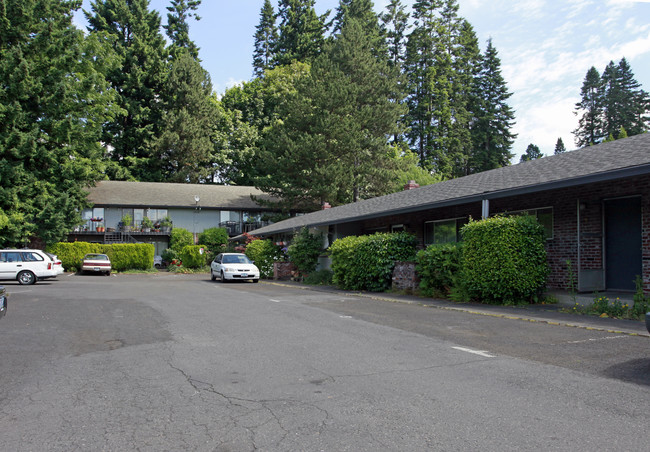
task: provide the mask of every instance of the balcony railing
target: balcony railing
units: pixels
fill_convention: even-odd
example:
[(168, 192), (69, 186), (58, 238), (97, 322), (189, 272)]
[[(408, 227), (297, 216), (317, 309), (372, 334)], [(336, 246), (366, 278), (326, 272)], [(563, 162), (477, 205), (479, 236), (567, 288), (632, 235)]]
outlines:
[(235, 236), (239, 235), (243, 233), (250, 232), (265, 226), (272, 224), (267, 221), (259, 221), (255, 222), (247, 221), (245, 222), (229, 221), (219, 223), (219, 227), (225, 228), (228, 232), (229, 237)]

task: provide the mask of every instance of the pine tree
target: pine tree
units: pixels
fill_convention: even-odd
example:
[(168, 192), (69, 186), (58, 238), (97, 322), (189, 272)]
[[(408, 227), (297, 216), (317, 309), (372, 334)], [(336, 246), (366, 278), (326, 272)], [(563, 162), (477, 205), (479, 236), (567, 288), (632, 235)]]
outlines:
[(407, 95), (408, 114), (406, 118), (406, 124), (408, 128), (407, 137), (410, 145), (419, 158), (420, 164), (425, 169), (432, 170), (436, 169), (434, 153), (436, 149), (435, 136), (434, 104), (435, 94), (432, 88), (434, 84), (433, 77), (436, 60), (435, 35), (436, 24), (435, 19), (437, 10), (441, 5), (441, 0), (421, 0), (414, 3), (413, 7), (414, 29), (408, 37), (406, 48), (406, 58), (404, 66), (405, 73), (408, 81)]
[(274, 49), (278, 38), (278, 34), (275, 22), (275, 16), (273, 7), (270, 0), (265, 0), (264, 4), (260, 12), (260, 22), (256, 27), (256, 31), (254, 36), (255, 42), (255, 48), (253, 56), (253, 76), (258, 77), (263, 76), (265, 71), (271, 67), (274, 55)]
[(91, 5), (91, 12), (86, 14), (90, 33), (104, 37), (113, 44), (113, 48), (121, 60), (119, 66), (108, 71), (105, 75), (118, 96), (119, 105), (126, 111), (126, 115), (105, 124), (103, 140), (111, 149), (110, 157), (118, 164), (129, 171), (136, 179), (146, 181), (156, 180), (156, 168), (154, 143), (160, 134), (162, 112), (160, 108), (159, 95), (162, 91), (166, 77), (167, 53), (164, 38), (160, 32), (161, 19), (158, 13), (149, 9), (149, 0), (95, 0)]
[(575, 112), (576, 116), (580, 111), (585, 111), (580, 118), (578, 128), (573, 132), (576, 138), (576, 146), (582, 147), (599, 143), (605, 135), (603, 128), (603, 89), (600, 75), (596, 68), (592, 66), (588, 71), (583, 82), (581, 90), (581, 101), (575, 104)]
[(409, 27), (409, 14), (405, 11), (405, 7), (400, 0), (391, 0), (387, 6), (385, 12), (380, 15), (382, 26), (382, 33), (385, 34), (389, 56), (389, 60), (393, 66), (400, 68), (405, 60), (406, 33)]
[(169, 12), (167, 15), (168, 21), (164, 28), (168, 36), (172, 40), (172, 49), (186, 49), (192, 57), (198, 59), (199, 48), (196, 45), (189, 37), (189, 29), (188, 18), (193, 18), (198, 21), (202, 18), (192, 11), (197, 10), (200, 5), (202, 0), (171, 0), (171, 6), (166, 8)]
[(554, 152), (555, 155), (560, 154), (566, 152), (566, 150), (565, 146), (561, 137), (557, 140), (555, 147)]
[(391, 101), (396, 95), (397, 86), (393, 77), (388, 76), (388, 62), (373, 55), (373, 38), (364, 32), (364, 27), (354, 18), (350, 18), (324, 53), (314, 60), (310, 76), (299, 83), (297, 92), (289, 96), (280, 113), (281, 121), (277, 121), (267, 132), (260, 156), (261, 164), (268, 169), (267, 174), (256, 179), (256, 187), (282, 198), (287, 205), (301, 205), (316, 208), (325, 201), (335, 205), (370, 197), (390, 191), (394, 163), (388, 156), (390, 148), (386, 137), (396, 131), (397, 120), (404, 110), (399, 104)]
[(619, 115), (616, 122), (608, 125), (608, 130), (613, 127), (617, 128), (616, 138), (622, 138), (619, 133), (621, 129), (625, 129), (629, 135), (637, 135), (648, 130), (650, 123), (650, 119), (647, 115), (650, 108), (650, 98), (647, 93), (641, 89), (641, 84), (635, 80), (632, 69), (626, 59), (624, 58), (619, 61), (617, 69), (618, 81), (618, 87), (621, 92), (621, 97), (623, 101), (620, 106)]
[(529, 144), (524, 154), (521, 156), (520, 161), (521, 162), (529, 161), (541, 158), (545, 157), (544, 156), (539, 147), (531, 143), (532, 144)]
[(325, 43), (326, 21), (329, 11), (324, 16), (317, 16), (314, 7), (314, 0), (279, 0), (277, 17), (281, 20), (278, 27), (278, 37), (274, 51), (274, 66), (288, 65), (293, 61), (308, 62), (320, 54)]
[(31, 239), (40, 239), (40, 245), (63, 240), (72, 228), (81, 222), (80, 212), (87, 204), (85, 188), (104, 176), (103, 149), (100, 144), (102, 124), (120, 113), (114, 103), (114, 94), (103, 77), (102, 71), (116, 64), (115, 54), (100, 41), (91, 36), (86, 38), (72, 23), (72, 12), (80, 6), (80, 2), (62, 2), (58, 0), (4, 0), (0, 5), (0, 247), (25, 246)]
[(209, 76), (196, 59), (188, 50), (183, 49), (177, 52), (172, 62), (164, 92), (164, 112), (162, 120), (162, 131), (155, 143), (156, 155), (156, 166), (159, 170), (158, 179), (170, 182), (184, 182), (197, 183), (210, 176), (209, 160), (214, 156), (212, 139), (215, 131), (214, 119), (217, 114), (216, 106), (211, 98), (212, 88)]
[(513, 155), (511, 149), (516, 135), (511, 132), (514, 122), (514, 112), (507, 102), (512, 94), (508, 91), (506, 83), (501, 74), (501, 64), (497, 52), (490, 39), (481, 63), (481, 70), (479, 75), (475, 80), (477, 92), (477, 103), (473, 108), (475, 120), (471, 126), (473, 151), (470, 160), (470, 174), (497, 168), (508, 165)]
[(607, 66), (601, 77), (594, 67), (590, 68), (585, 78), (581, 91), (581, 102), (577, 103), (575, 113), (584, 112), (580, 118), (578, 128), (573, 132), (578, 146), (585, 146), (598, 143), (607, 137), (606, 141), (618, 139), (621, 128), (625, 129), (629, 135), (635, 135), (647, 131), (650, 126), (650, 118), (647, 114), (650, 110), (650, 96), (643, 90), (635, 79), (627, 60), (623, 57), (617, 66), (612, 60)]
[(420, 158), (420, 165), (439, 174), (445, 179), (469, 173), (470, 151), (472, 147), (471, 136), (468, 130), (472, 117), (474, 91), (473, 78), (477, 70), (480, 53), (472, 27), (458, 15), (458, 5), (456, 0), (420, 0), (413, 5), (414, 29), (408, 37), (406, 59), (404, 67), (408, 82), (408, 98), (409, 112), (406, 118), (408, 142)]

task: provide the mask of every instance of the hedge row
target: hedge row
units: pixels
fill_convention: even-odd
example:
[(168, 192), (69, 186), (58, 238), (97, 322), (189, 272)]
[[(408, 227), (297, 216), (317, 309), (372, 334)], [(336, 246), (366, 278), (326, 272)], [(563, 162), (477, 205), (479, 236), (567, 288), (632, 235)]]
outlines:
[(65, 270), (69, 271), (73, 271), (78, 269), (84, 256), (89, 253), (99, 253), (108, 255), (111, 262), (112, 269), (117, 271), (132, 270), (130, 269), (146, 270), (152, 268), (155, 251), (154, 245), (150, 244), (102, 244), (83, 242), (59, 242), (47, 248), (47, 251), (58, 256)]
[(396, 261), (404, 261), (413, 260), (417, 241), (415, 237), (402, 231), (401, 233), (378, 233), (367, 236), (351, 236), (335, 240), (329, 249), (332, 261), (333, 282), (343, 289), (354, 290), (385, 291), (391, 286), (393, 269)]

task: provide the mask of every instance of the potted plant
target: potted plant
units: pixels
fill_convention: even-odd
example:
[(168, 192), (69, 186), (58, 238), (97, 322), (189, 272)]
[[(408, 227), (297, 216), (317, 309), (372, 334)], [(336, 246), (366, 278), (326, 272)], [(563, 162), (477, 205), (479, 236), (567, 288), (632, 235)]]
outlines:
[(123, 231), (125, 232), (129, 232), (131, 231), (132, 223), (133, 220), (131, 215), (129, 214), (124, 214), (121, 219)]
[(142, 232), (149, 233), (153, 227), (153, 223), (148, 217), (144, 217), (141, 223), (142, 231)]
[(101, 233), (105, 232), (105, 228), (103, 224), (104, 223), (99, 223), (96, 228), (96, 231), (100, 233)]
[(172, 225), (172, 221), (168, 214), (160, 222), (160, 227), (163, 233), (167, 233), (170, 232)]

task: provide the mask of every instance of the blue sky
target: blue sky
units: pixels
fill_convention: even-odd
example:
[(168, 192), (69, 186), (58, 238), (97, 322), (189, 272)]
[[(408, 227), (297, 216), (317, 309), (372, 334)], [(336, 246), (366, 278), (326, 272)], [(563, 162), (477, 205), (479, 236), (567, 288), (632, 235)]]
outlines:
[[(530, 142), (538, 145), (544, 154), (552, 154), (557, 138), (561, 136), (567, 149), (575, 149), (573, 131), (577, 125), (577, 118), (573, 113), (586, 71), (594, 65), (600, 73), (611, 59), (617, 62), (623, 57), (627, 58), (638, 81), (645, 91), (650, 91), (650, 0), (459, 0), (461, 16), (467, 19), (474, 27), (483, 49), (490, 37), (501, 58), (503, 74), (511, 93), (510, 104), (517, 112), (514, 132), (519, 135), (513, 147), (515, 164)], [(199, 46), (203, 67), (210, 73), (215, 92), (222, 94), (227, 87), (251, 79), (252, 69), (253, 38), (263, 0), (203, 0), (198, 12), (202, 20), (190, 22), (190, 36)], [(159, 11), (165, 24), (169, 0), (150, 0), (151, 8)], [(317, 11), (335, 10), (339, 0), (315, 0)], [(383, 10), (388, 0), (375, 0), (375, 8), (378, 12)], [(84, 0), (83, 9), (89, 9), (90, 1)], [(404, 4), (411, 5), (414, 0), (404, 0)], [(277, 0), (271, 2), (277, 8)]]

